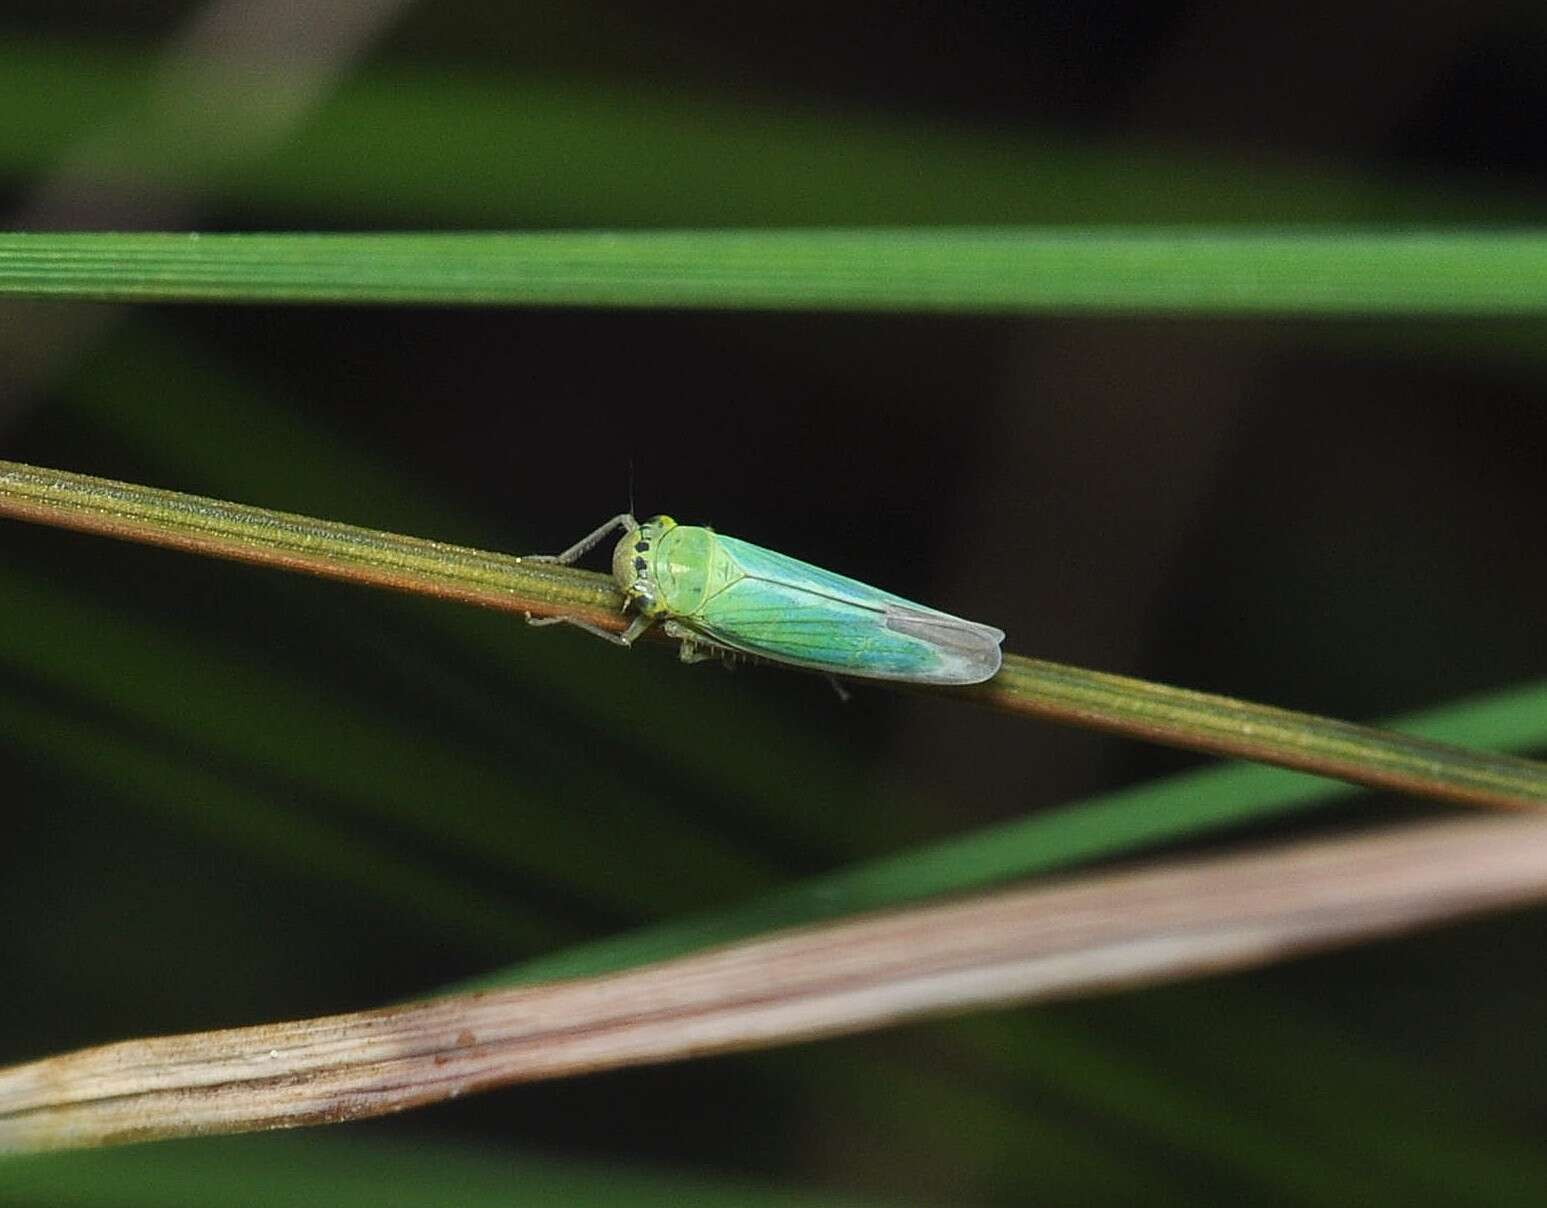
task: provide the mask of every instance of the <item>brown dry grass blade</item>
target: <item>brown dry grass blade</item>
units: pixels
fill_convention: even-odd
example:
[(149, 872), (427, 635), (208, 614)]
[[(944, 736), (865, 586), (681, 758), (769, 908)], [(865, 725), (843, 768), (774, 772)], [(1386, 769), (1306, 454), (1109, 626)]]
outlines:
[(0, 1153), (333, 1122), (393, 1112), (507, 1084), (785, 1043), (974, 1008), (1074, 996), (1246, 967), (1547, 898), (1547, 821), (1495, 818), (1411, 825), (1351, 838), (1089, 876), (1067, 882), (793, 931), (617, 974), (515, 989), (480, 992), (325, 1018), (119, 1043), (0, 1070)]

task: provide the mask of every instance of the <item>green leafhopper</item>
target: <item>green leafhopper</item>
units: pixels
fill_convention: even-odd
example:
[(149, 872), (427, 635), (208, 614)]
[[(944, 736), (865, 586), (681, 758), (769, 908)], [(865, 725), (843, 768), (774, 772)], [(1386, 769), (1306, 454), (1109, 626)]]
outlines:
[(1000, 667), (1003, 631), (946, 614), (768, 549), (697, 526), (680, 525), (664, 514), (641, 523), (626, 513), (613, 518), (560, 555), (536, 559), (570, 564), (618, 528), (625, 533), (613, 552), (612, 572), (635, 616), (621, 636), (570, 618), (534, 619), (534, 625), (567, 621), (625, 646), (659, 621), (668, 635), (680, 640), (684, 662), (736, 653), (841, 675), (932, 684), (970, 684), (990, 679)]

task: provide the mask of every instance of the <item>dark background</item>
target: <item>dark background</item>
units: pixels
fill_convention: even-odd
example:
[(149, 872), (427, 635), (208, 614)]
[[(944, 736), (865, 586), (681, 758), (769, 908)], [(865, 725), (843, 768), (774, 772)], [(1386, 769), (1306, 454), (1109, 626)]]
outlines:
[[(628, 504), (702, 522), (1005, 629), (1012, 651), (1355, 719), (1376, 719), (1531, 680), (1547, 669), (1545, 334), (1537, 321), (889, 316), (747, 313), (8, 305), (0, 320), (0, 456), (497, 548), (557, 550)], [(574, 633), (6, 522), (0, 534), (1, 1061), (114, 1038), (365, 1007), (657, 918), (730, 905), (795, 877), (1171, 772), (1194, 757), (868, 688), (843, 707), (818, 680), (775, 672), (681, 669), (661, 649), (621, 654)], [(1515, 225), (1537, 220), (1547, 182), (1547, 18), (1532, 4), (1222, 6), (1197, 4), (325, 5), (303, 20), (290, 7), (12, 3), (0, 16), (0, 198), (15, 229), (427, 229), (900, 224)], [(919, 1202), (1205, 1198), (1506, 1200), (1542, 1187), (1541, 919), (1528, 914), (1230, 979), (763, 1054), (514, 1090), (353, 1132), (406, 1148), (453, 1135), (491, 1148)], [(1365, 799), (1228, 842), (1419, 813), (1411, 802)], [(348, 864), (366, 851), (469, 896), (418, 911), (418, 881)]]

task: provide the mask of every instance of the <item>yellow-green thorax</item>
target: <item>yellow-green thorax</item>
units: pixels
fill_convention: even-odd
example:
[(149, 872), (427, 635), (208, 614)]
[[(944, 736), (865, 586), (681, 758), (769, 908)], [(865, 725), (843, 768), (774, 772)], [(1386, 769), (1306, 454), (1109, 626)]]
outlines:
[(670, 516), (661, 515), (646, 521), (620, 539), (613, 556), (613, 575), (630, 603), (645, 617), (690, 617), (698, 612), (706, 601), (743, 575), (738, 565), (721, 548), (714, 532), (706, 527), (678, 525)]

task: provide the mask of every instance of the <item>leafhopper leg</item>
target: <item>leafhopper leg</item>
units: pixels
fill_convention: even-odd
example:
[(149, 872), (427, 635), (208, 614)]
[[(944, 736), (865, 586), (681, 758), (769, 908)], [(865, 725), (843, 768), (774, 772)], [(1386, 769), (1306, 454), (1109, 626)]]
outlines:
[[(552, 563), (567, 565), (576, 561), (614, 531), (620, 529), (631, 531), (640, 527), (632, 514), (623, 512), (609, 520), (575, 544), (557, 555), (527, 555), (522, 557), (521, 561)], [(552, 620), (562, 620), (565, 618), (552, 618)]]
[(612, 632), (581, 618), (567, 616), (535, 617), (528, 613), (526, 617), (527, 623), (535, 627), (541, 627), (559, 624), (568, 624), (614, 644), (628, 647), (651, 626), (653, 619), (640, 615), (633, 618), (630, 624), (622, 634)]
[(702, 634), (676, 621), (667, 621), (662, 628), (666, 634), (680, 641), (679, 657), (682, 662), (689, 664), (718, 659), (728, 667), (732, 667), (736, 658), (741, 657), (740, 652), (709, 639)]

